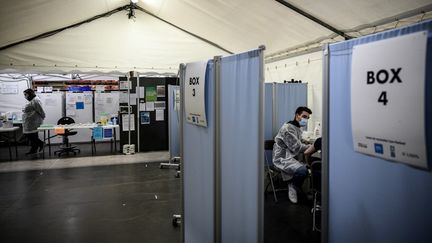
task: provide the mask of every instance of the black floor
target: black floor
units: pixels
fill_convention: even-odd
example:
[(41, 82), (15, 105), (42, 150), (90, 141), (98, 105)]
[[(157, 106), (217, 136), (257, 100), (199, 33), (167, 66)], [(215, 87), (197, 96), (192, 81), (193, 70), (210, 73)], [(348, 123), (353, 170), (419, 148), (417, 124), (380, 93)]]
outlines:
[(176, 171), (167, 169), (161, 170), (158, 163), (135, 164), (87, 167), (52, 170), (5, 173), (0, 173), (0, 242), (4, 243), (13, 242), (80, 242), (84, 243), (109, 242), (181, 242), (181, 228), (172, 227), (172, 215), (180, 212), (180, 180), (174, 177)]
[[(13, 242), (181, 242), (181, 228), (174, 228), (171, 223), (172, 214), (180, 214), (180, 179), (174, 178), (175, 170), (159, 169), (159, 163), (135, 164), (102, 166), (36, 171), (0, 173), (0, 243)], [(304, 198), (297, 204), (290, 203), (286, 191), (278, 193), (279, 202), (275, 204), (272, 193), (268, 193), (265, 198), (264, 215), (264, 242), (320, 243), (320, 233), (312, 231), (312, 202)], [(106, 155), (111, 154), (109, 143), (97, 144), (97, 155)], [(90, 144), (77, 144), (82, 151), (77, 157), (92, 155)], [(7, 148), (0, 146), (0, 162), (10, 161)], [(29, 147), (19, 146), (19, 159), (29, 159), (23, 155)]]
[(312, 200), (305, 197), (300, 198), (298, 204), (292, 204), (288, 198), (287, 191), (282, 191), (277, 193), (278, 203), (275, 203), (272, 192), (267, 193), (264, 202), (264, 243), (319, 243), (321, 235), (316, 231), (312, 231), (312, 215), (311, 210), (313, 206)]
[[(11, 145), (12, 156), (12, 160), (9, 153), (8, 147), (4, 145), (0, 147), (0, 162), (14, 161), (23, 160), (35, 159), (39, 159), (43, 158), (42, 153), (40, 153), (35, 156), (27, 156), (24, 154), (30, 151), (30, 146), (21, 144), (17, 146), (18, 150), (18, 156), (16, 156), (15, 147)], [(110, 142), (97, 142), (96, 145), (96, 152), (93, 156), (98, 156), (120, 154), (120, 146), (118, 141), (117, 143), (117, 153), (112, 144), (112, 151)], [(78, 143), (74, 144), (81, 151), (75, 155), (71, 154), (67, 155), (62, 155), (61, 158), (68, 157), (83, 157), (92, 156), (91, 144), (89, 143)], [(45, 146), (45, 159), (55, 158), (59, 158), (59, 156), (55, 155), (53, 151), (59, 150), (59, 144), (51, 145), (51, 155), (49, 154), (49, 150), (48, 146)]]

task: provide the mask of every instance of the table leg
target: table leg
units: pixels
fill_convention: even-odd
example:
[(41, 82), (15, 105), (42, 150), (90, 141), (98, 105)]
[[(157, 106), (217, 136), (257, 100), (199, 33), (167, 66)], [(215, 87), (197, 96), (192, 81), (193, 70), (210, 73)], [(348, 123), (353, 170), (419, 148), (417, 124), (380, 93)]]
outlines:
[(7, 136), (8, 146), (10, 159), (12, 162), (12, 154), (11, 149), (10, 138), (11, 140), (10, 136), (10, 132), (7, 132)]
[(48, 130), (48, 140), (49, 152), (49, 156), (51, 156), (51, 148), (50, 137), (51, 139), (50, 134), (50, 130)]
[(113, 153), (113, 149), (112, 151), (113, 147), (113, 140), (111, 137), (110, 142), (110, 149), (111, 155)]
[(18, 160), (18, 155), (17, 142), (16, 129), (14, 132), (14, 137), (15, 147), (16, 157)]
[(91, 148), (92, 156), (94, 156), (95, 145), (95, 141), (92, 135), (91, 140)]
[(114, 128), (114, 149), (115, 153), (117, 153), (117, 149), (116, 134), (116, 128)]

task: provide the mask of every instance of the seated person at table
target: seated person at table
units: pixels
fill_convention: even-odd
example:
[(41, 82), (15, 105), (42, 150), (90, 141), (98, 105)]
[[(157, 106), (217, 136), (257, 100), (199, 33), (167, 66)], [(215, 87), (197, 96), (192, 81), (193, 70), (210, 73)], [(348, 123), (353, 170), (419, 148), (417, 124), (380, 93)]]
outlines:
[(283, 124), (275, 138), (275, 143), (273, 149), (273, 160), (274, 166), (280, 170), (284, 181), (288, 181), (288, 192), (289, 200), (293, 203), (297, 203), (297, 194), (301, 189), (304, 180), (308, 174), (308, 170), (305, 164), (298, 160), (298, 156), (300, 153), (309, 154), (314, 151), (314, 146), (305, 144), (301, 141), (302, 127), (306, 126), (309, 118), (313, 111), (306, 107), (298, 107), (295, 112), (295, 116), (293, 120)]
[(25, 97), (29, 102), (25, 106), (23, 110), (23, 132), (30, 142), (31, 147), (30, 151), (25, 154), (28, 155), (37, 153), (37, 150), (42, 151), (44, 143), (40, 140), (38, 136), (38, 132), (37, 128), (42, 124), (45, 117), (45, 113), (42, 107), (40, 99), (36, 96), (35, 92), (31, 89), (27, 89), (23, 92)]

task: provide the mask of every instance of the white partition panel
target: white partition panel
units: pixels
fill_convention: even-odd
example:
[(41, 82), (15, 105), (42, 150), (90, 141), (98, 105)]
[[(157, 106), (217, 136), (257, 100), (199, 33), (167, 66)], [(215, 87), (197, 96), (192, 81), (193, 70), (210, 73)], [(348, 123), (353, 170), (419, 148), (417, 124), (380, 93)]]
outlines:
[(265, 119), (265, 130), (264, 134), (265, 140), (272, 140), (273, 138), (272, 130), (273, 122), (273, 83), (265, 83)]
[(11, 112), (15, 113), (20, 120), (22, 116), (22, 110), (26, 103), (27, 102), (23, 95), (23, 91), (29, 88), (29, 83), (25, 80), (20, 81), (12, 82), (8, 80), (8, 82), (0, 81), (0, 113)]
[(168, 110), (169, 142), (169, 148), (170, 158), (180, 156), (180, 139), (179, 135), (180, 123), (180, 115), (179, 108), (180, 110), (179, 101), (176, 105), (176, 93), (180, 90), (179, 86), (173, 85), (168, 85)]
[[(75, 123), (93, 123), (93, 92), (88, 92), (78, 93), (66, 92), (66, 116), (70, 117), (74, 119)], [(69, 140), (71, 143), (76, 142), (90, 142), (91, 140), (92, 131), (89, 129), (77, 129), (78, 134), (69, 137)]]
[(214, 91), (213, 65), (210, 61), (207, 66), (206, 84), (206, 111), (208, 124), (207, 128), (187, 123), (183, 114), (182, 130), (182, 161), (183, 195), (183, 218), (184, 242), (189, 243), (194, 243), (213, 242), (214, 236), (214, 155), (214, 139), (215, 125), (213, 121), (214, 117), (214, 98), (213, 89)]
[(264, 130), (264, 86), (262, 74), (263, 70), (262, 56), (264, 51), (260, 49), (240, 54), (221, 58), (220, 77), (220, 94), (219, 98), (220, 110), (220, 176), (221, 190), (220, 194), (221, 210), (221, 242), (251, 243), (262, 242), (262, 207), (263, 193), (262, 189)]
[[(99, 122), (102, 115), (103, 116), (107, 116), (109, 117), (118, 116), (119, 106), (119, 92), (117, 91), (113, 91), (109, 93), (95, 93), (94, 96), (94, 101), (95, 109), (94, 107), (95, 115), (95, 122)], [(116, 140), (119, 140), (119, 128), (117, 128), (116, 136)]]
[[(62, 116), (63, 118), (64, 97), (64, 93), (62, 92), (54, 92), (52, 93), (38, 93), (37, 95), (40, 99), (42, 103), (42, 106), (46, 115), (45, 120), (44, 118), (43, 124), (50, 124), (55, 125)], [(52, 143), (62, 143), (62, 137), (58, 136), (51, 138), (50, 141)], [(43, 137), (43, 132), (39, 132), (41, 140)], [(54, 135), (52, 131), (50, 136)]]
[[(307, 83), (276, 83), (275, 86), (274, 100), (275, 104), (275, 113), (274, 115), (275, 119), (273, 122), (273, 137), (275, 137), (277, 133), (284, 123), (294, 119), (297, 107), (302, 106), (307, 106)], [(310, 125), (313, 126), (313, 124)]]

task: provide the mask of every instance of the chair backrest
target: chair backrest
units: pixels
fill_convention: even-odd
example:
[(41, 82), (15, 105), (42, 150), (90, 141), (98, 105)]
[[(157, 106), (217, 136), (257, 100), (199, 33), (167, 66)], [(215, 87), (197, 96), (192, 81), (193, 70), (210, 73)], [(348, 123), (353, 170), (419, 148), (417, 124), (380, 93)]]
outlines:
[(59, 119), (57, 123), (57, 125), (67, 125), (75, 123), (75, 121), (70, 117), (63, 117)]
[(266, 165), (271, 166), (273, 166), (272, 158), (272, 154), (274, 142), (274, 140), (266, 140), (264, 143), (264, 153)]
[(273, 150), (274, 140), (265, 140), (264, 145), (264, 150)]
[(320, 161), (316, 161), (311, 164), (312, 188), (316, 191), (321, 192), (321, 168), (322, 162)]

